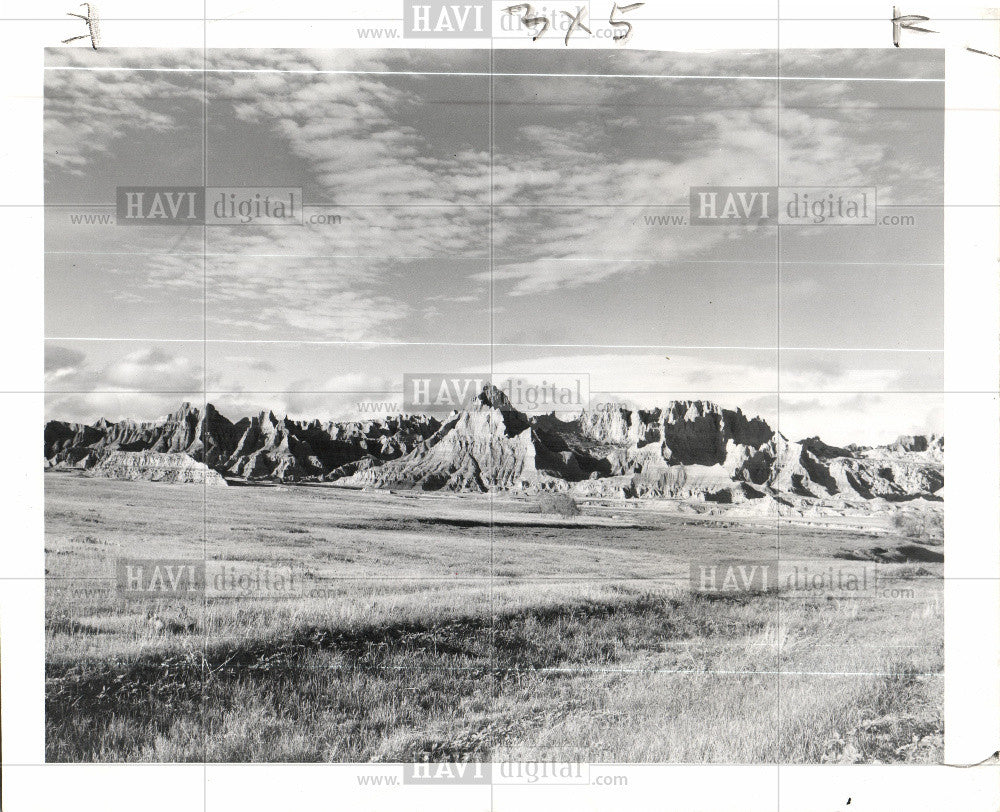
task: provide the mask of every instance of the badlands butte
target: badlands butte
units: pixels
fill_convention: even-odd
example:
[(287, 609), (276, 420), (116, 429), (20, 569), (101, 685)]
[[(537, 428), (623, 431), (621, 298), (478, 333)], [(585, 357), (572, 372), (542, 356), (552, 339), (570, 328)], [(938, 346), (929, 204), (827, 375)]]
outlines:
[(569, 420), (550, 414), (528, 416), (514, 408), (503, 392), (488, 384), (467, 407), (440, 418), (419, 414), (351, 422), (296, 421), (266, 413), (232, 422), (209, 404), (202, 411), (187, 403), (163, 421), (99, 421), (93, 425), (48, 421), (44, 433), (45, 467), (51, 470), (75, 470), (86, 476), (220, 485), (255, 482), (324, 483), (355, 488), (459, 492), (565, 492), (574, 496), (627, 499), (659, 498), (731, 505), (737, 515), (786, 515), (884, 510), (893, 502), (940, 502), (943, 498), (943, 437), (905, 435), (890, 445), (833, 447), (816, 437), (791, 442), (761, 419), (705, 401), (674, 401), (649, 410), (620, 407), (583, 412)]

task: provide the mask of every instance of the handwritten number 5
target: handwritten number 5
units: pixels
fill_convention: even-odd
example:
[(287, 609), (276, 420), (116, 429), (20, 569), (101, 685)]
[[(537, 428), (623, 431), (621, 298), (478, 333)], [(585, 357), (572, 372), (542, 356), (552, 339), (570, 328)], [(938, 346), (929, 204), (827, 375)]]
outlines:
[(623, 20), (616, 20), (615, 16), (616, 12), (627, 13), (641, 7), (645, 3), (639, 2), (623, 6), (619, 6), (616, 2), (613, 6), (609, 19), (610, 24), (617, 28), (625, 28), (624, 32), (620, 31), (614, 34), (613, 39), (616, 43), (623, 43), (629, 39), (632, 33), (632, 24)]

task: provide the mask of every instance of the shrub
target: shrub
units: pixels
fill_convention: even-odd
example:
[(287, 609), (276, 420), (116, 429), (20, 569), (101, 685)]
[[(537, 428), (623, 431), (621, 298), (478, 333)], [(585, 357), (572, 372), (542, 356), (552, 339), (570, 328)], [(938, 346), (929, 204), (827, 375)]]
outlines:
[(546, 492), (539, 495), (537, 507), (539, 513), (554, 513), (564, 517), (580, 516), (581, 511), (575, 499), (567, 494), (561, 493), (548, 493)]
[(928, 541), (939, 541), (943, 539), (943, 515), (937, 511), (916, 511), (904, 510), (894, 514), (892, 521), (893, 527), (906, 537), (917, 540)]

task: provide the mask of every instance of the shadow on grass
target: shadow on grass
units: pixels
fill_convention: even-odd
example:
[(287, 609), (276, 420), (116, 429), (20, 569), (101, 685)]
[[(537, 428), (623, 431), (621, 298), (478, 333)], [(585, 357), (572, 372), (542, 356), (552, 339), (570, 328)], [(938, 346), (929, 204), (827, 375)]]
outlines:
[[(283, 715), (300, 713), (284, 705), (291, 699), (305, 707), (334, 707), (341, 715), (379, 717), (379, 703), (394, 706), (407, 723), (418, 727), (420, 714), (438, 713), (442, 702), (485, 701), (520, 674), (545, 669), (607, 666), (643, 652), (663, 652), (666, 641), (718, 636), (739, 637), (760, 631), (765, 623), (740, 609), (761, 596), (665, 598), (661, 595), (643, 594), (602, 601), (583, 601), (551, 607), (461, 617), (431, 624), (404, 623), (337, 628), (304, 627), (286, 639), (245, 641), (235, 645), (192, 645), (182, 652), (145, 654), (133, 659), (47, 664), (46, 718), (48, 727), (47, 756), (51, 760), (127, 760), (160, 739), (169, 738), (179, 718), (190, 726), (223, 716), (249, 691), (252, 697), (271, 696)], [(482, 753), (484, 744), (482, 731), (471, 730), (460, 751)], [(423, 753), (453, 757), (455, 748), (438, 742)], [(196, 761), (202, 756), (189, 750), (184, 754)], [(719, 611), (721, 605), (731, 606), (732, 612)]]

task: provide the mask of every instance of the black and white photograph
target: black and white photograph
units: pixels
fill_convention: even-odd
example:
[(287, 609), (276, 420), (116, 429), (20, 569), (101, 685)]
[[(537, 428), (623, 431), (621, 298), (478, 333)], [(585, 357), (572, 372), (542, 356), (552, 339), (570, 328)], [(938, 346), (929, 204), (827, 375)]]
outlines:
[(537, 753), (612, 762), (755, 763), (933, 763), (942, 760), (943, 532), (942, 309), (943, 87), (912, 80), (942, 77), (941, 51), (783, 53), (779, 88), (775, 52), (577, 54), (467, 51), (211, 52), (204, 73), (196, 53), (50, 51), (46, 81), (46, 198), (46, 299), (46, 754), (53, 761), (534, 761)]
[(3, 138), (12, 185), (1, 201), (13, 280), (0, 324), (12, 360), (2, 400), (11, 450), (3, 484), (12, 505), (0, 590), (5, 807), (43, 810), (79, 798), (83, 809), (158, 809), (315, 808), (436, 810), (677, 809), (930, 810), (949, 797), (968, 810), (995, 809), (1000, 517), (1000, 282), (1000, 115), (970, 75), (1000, 75), (977, 21), (891, 8), (856, 11), (725, 9), (589, 2), (578, 7), (403, 1), (401, 9), (237, 7), (106, 12), (86, 4), (14, 23), (37, 39), (29, 80), (8, 71), (4, 94), (18, 121)]

